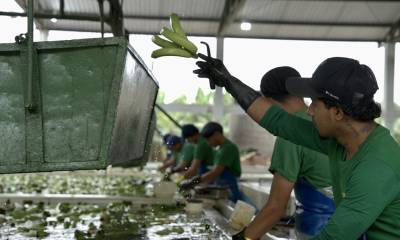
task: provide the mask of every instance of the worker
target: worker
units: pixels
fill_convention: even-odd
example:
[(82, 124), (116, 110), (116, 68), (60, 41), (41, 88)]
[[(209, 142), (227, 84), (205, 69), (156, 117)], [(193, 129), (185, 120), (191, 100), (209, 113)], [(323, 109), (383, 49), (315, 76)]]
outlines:
[[(374, 101), (373, 97), (378, 88), (374, 74), (369, 67), (351, 58), (335, 57), (326, 59), (316, 69), (311, 78), (300, 79), (288, 78), (285, 82), (275, 86), (281, 92), (303, 97), (311, 97), (312, 102), (307, 111), (312, 118), (312, 122), (290, 114), (230, 74), (221, 60), (212, 58), (199, 54), (200, 58), (204, 60), (196, 63), (199, 68), (193, 72), (201, 78), (207, 78), (218, 86), (223, 87), (234, 97), (247, 114), (263, 127), (275, 135), (295, 143), (328, 155), (330, 162), (334, 199), (337, 209), (320, 233), (312, 239), (344, 239), (349, 240), (361, 238), (390, 240), (400, 238), (400, 147), (390, 134), (389, 130), (373, 121), (381, 114), (380, 106)], [(244, 231), (239, 239), (250, 239), (255, 238)]]
[[(334, 212), (335, 208), (331, 186), (329, 163), (327, 156), (307, 148), (296, 145), (282, 138), (278, 137), (275, 142), (269, 170), (273, 175), (270, 193), (267, 202), (263, 208), (247, 228), (244, 233), (254, 239), (260, 238), (274, 226), (286, 212), (286, 207), (290, 198), (292, 190), (294, 189), (296, 201), (295, 222), (295, 227), (297, 239), (307, 239), (318, 234)], [(280, 91), (275, 86), (283, 84), (288, 77), (300, 77), (300, 75), (295, 69), (285, 66), (272, 69), (265, 74), (262, 78), (260, 86), (261, 92), (268, 100), (284, 109), (288, 112), (305, 119), (309, 119), (306, 113), (307, 107), (303, 99)]]
[[(194, 164), (194, 161), (198, 161), (195, 157), (196, 153), (197, 145), (198, 140), (194, 137), (195, 134), (199, 135), (199, 132), (197, 128), (192, 124), (187, 124), (182, 126), (181, 130), (182, 136), (183, 141), (185, 141), (185, 144), (190, 145), (190, 154), (187, 153), (182, 156), (181, 155), (182, 161), (179, 161), (178, 165), (171, 170), (171, 173), (180, 172), (184, 172), (184, 174), (182, 180), (186, 178), (191, 177), (197, 174), (195, 170), (194, 174), (190, 175), (187, 173), (193, 171), (193, 165), (196, 165), (196, 170), (200, 170), (198, 166), (202, 166), (202, 164), (197, 165), (197, 163)], [(211, 155), (210, 162), (211, 160), (211, 166), (213, 161), (212, 156), (212, 149), (210, 149)], [(209, 149), (210, 147), (205, 143), (208, 147)], [(196, 141), (193, 140), (195, 139)]]
[(167, 142), (168, 138), (173, 134), (170, 133), (168, 133), (164, 135), (163, 134), (162, 139), (163, 145), (165, 146), (167, 151), (166, 155), (166, 159), (164, 161), (172, 156), (172, 152), (167, 146)]
[(162, 166), (160, 166), (158, 170), (162, 172), (164, 172), (166, 168), (167, 168), (171, 165), (171, 161), (174, 162), (175, 160), (171, 159), (175, 156), (173, 156), (173, 152), (168, 148), (167, 143), (168, 139), (172, 134), (170, 133), (166, 133), (168, 134), (162, 135), (162, 142), (164, 147), (165, 145), (166, 151), (166, 155), (162, 162)]
[(206, 184), (215, 182), (217, 185), (228, 186), (230, 191), (230, 200), (235, 203), (238, 200), (244, 200), (243, 193), (240, 192), (237, 181), (241, 174), (240, 156), (238, 147), (223, 135), (223, 128), (219, 123), (213, 122), (209, 122), (204, 127), (201, 132), (202, 137), (206, 139), (208, 144), (213, 148), (218, 147), (218, 149), (215, 154), (214, 161), (214, 167), (210, 170), (202, 175), (198, 175), (181, 183), (181, 189), (189, 189), (201, 183)]
[(172, 135), (167, 138), (166, 144), (167, 148), (171, 150), (172, 152), (172, 157), (167, 160), (163, 165), (161, 168), (162, 171), (168, 169), (170, 173), (172, 171), (178, 172), (180, 170), (176, 168), (185, 164), (180, 164), (183, 162), (191, 162), (193, 158), (194, 147), (193, 144), (188, 143), (184, 142), (182, 138), (175, 135)]
[(214, 163), (214, 151), (204, 138), (200, 134), (198, 128), (192, 124), (187, 124), (182, 126), (182, 137), (187, 141), (195, 145), (193, 160), (189, 166), (187, 170), (183, 175), (185, 180), (195, 176), (199, 174), (201, 175), (209, 171), (213, 167)]

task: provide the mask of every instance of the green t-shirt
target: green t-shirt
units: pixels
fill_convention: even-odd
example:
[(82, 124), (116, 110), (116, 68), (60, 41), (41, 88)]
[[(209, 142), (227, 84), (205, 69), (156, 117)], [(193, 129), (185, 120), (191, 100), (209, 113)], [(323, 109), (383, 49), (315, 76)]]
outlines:
[(194, 159), (197, 159), (206, 164), (206, 166), (213, 166), (214, 164), (214, 151), (212, 148), (203, 137), (200, 137), (198, 142), (195, 148), (194, 155)]
[(176, 161), (177, 163), (181, 163), (182, 161), (186, 163), (186, 166), (190, 166), (194, 158), (194, 153), (195, 147), (193, 144), (186, 142), (185, 142), (179, 152), (176, 152)]
[[(327, 156), (310, 149), (294, 144), (282, 138), (278, 137), (275, 142), (269, 170), (273, 173), (277, 172), (278, 173), (290, 182), (295, 183), (299, 178), (303, 178), (313, 186), (319, 189), (324, 188), (324, 189), (331, 186), (331, 179), (329, 165), (329, 161)], [(294, 115), (310, 120), (305, 112), (299, 112)]]
[(218, 150), (216, 152), (214, 161), (214, 165), (220, 165), (224, 166), (231, 171), (236, 177), (240, 177), (241, 173), (240, 156), (238, 147), (233, 143), (230, 140), (226, 139), (223, 144), (219, 146)]
[(352, 159), (346, 161), (346, 149), (334, 139), (326, 139), (320, 137), (317, 130), (311, 122), (300, 118), (288, 113), (276, 106), (272, 106), (261, 120), (260, 125), (272, 133), (295, 143), (323, 153), (327, 154), (330, 160), (330, 164), (334, 197), (337, 209), (325, 227), (315, 239), (356, 239), (366, 232), (368, 240), (389, 240), (400, 239), (400, 148), (398, 144), (392, 137), (387, 129), (379, 125), (369, 135)]

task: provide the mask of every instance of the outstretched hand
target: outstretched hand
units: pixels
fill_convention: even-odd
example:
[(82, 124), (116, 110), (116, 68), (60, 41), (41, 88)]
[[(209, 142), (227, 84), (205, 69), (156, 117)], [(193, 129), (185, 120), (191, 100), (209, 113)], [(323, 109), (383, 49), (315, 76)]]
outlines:
[(199, 78), (207, 78), (214, 82), (217, 86), (222, 87), (227, 87), (229, 84), (230, 78), (232, 77), (228, 70), (226, 68), (221, 60), (216, 58), (209, 57), (203, 54), (199, 53), (198, 57), (205, 61), (197, 61), (196, 64), (199, 68), (199, 69), (194, 70), (193, 73), (197, 74)]
[(198, 175), (192, 178), (181, 182), (180, 186), (179, 187), (180, 190), (188, 190), (193, 188), (201, 182), (201, 176)]
[(200, 78), (208, 78), (211, 82), (220, 87), (224, 87), (226, 91), (230, 93), (244, 110), (247, 111), (250, 106), (255, 100), (261, 96), (261, 94), (245, 84), (238, 79), (231, 75), (220, 59), (209, 57), (199, 53), (198, 56), (204, 61), (197, 61), (196, 63), (199, 68), (193, 71)]

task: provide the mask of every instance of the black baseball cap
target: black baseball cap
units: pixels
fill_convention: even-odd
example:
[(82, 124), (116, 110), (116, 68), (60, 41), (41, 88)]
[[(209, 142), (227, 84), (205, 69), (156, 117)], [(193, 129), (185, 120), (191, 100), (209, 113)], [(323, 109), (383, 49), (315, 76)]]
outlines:
[(288, 95), (290, 94), (286, 91), (285, 83), (287, 78), (293, 77), (300, 78), (301, 78), (301, 76), (297, 70), (291, 67), (287, 66), (280, 66), (282, 67), (277, 67), (270, 70), (266, 73), (264, 75), (261, 80), (260, 87), (261, 93), (266, 97), (273, 97), (271, 98)]
[(325, 59), (316, 69), (311, 78), (288, 78), (286, 81), (286, 87), (289, 93), (293, 95), (302, 97), (321, 98), (329, 99), (342, 105), (350, 107), (356, 105), (362, 99), (366, 97), (373, 98), (373, 96), (378, 89), (377, 82), (373, 72), (368, 66), (361, 64), (356, 60), (350, 58), (338, 57)]
[(212, 136), (215, 132), (218, 132), (223, 133), (223, 128), (219, 123), (215, 122), (208, 122), (203, 128), (201, 132), (201, 134), (204, 138), (208, 138)]

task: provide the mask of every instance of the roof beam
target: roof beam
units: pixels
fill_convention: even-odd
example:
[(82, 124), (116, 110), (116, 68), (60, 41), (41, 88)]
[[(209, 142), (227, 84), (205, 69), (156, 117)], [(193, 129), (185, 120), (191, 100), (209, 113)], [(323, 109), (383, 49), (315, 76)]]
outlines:
[(124, 36), (123, 16), (123, 13), (122, 8), (119, 2), (119, 0), (108, 0), (108, 1), (110, 5), (110, 15), (108, 19), (108, 21), (111, 27), (112, 32), (114, 36)]
[[(15, 0), (16, 4), (17, 3), (26, 13), (28, 8), (27, 4), (27, 1), (23, 0)], [(44, 29), (44, 25), (42, 21), (38, 19), (34, 19), (35, 24), (38, 29)], [(35, 1), (34, 4), (34, 13), (40, 11), (40, 5), (38, 1)], [(26, 15), (27, 17), (27, 14)]]
[[(227, 34), (223, 36), (226, 38), (250, 39), (258, 39), (281, 40), (291, 40), (314, 41), (327, 41), (350, 42), (382, 42), (382, 39), (377, 39), (373, 38), (369, 39), (363, 39), (348, 37), (338, 39), (336, 38), (323, 38), (319, 37), (315, 38), (299, 37), (290, 37), (266, 36), (261, 36), (251, 35), (241, 36), (235, 35)], [(93, 32), (97, 33), (100, 32), (100, 29), (84, 29), (86, 30), (79, 29), (75, 29), (71, 27), (58, 27), (56, 26), (51, 28), (51, 30), (67, 31), (86, 32)], [(134, 34), (149, 35), (159, 34), (159, 31), (135, 31)], [(203, 37), (216, 37), (216, 34), (205, 34), (197, 33), (195, 34), (190, 34), (190, 36)], [(111, 31), (104, 31), (108, 33)]]
[(398, 41), (400, 40), (400, 18), (396, 23), (392, 25), (390, 29), (386, 35), (384, 39), (385, 42)]
[(64, 0), (60, 0), (60, 4), (59, 2), (60, 7), (59, 11), (62, 16), (64, 15), (64, 8), (65, 4)]
[[(49, 19), (53, 18), (69, 20), (74, 20), (93, 21), (100, 21), (100, 17), (97, 15), (92, 15), (72, 14), (68, 14), (62, 15), (58, 14), (40, 13), (34, 13), (34, 17), (37, 18)], [(27, 15), (26, 13), (12, 12), (4, 12), (0, 11), (0, 16), (20, 17), (26, 17)]]
[(392, 23), (364, 23), (358, 22), (360, 23), (352, 22), (322, 22), (300, 21), (296, 21), (268, 20), (246, 19), (242, 19), (244, 20), (234, 21), (237, 22), (241, 22), (245, 20), (250, 23), (255, 24), (274, 25), (292, 25), (313, 26), (324, 26), (345, 27), (387, 27), (387, 28), (392, 26)]
[[(253, 24), (288, 25), (298, 25), (321, 26), (348, 27), (386, 27), (388, 28), (393, 27), (393, 23), (363, 23), (341, 22), (321, 22), (299, 21), (281, 21), (269, 20), (247, 19), (239, 19), (232, 22), (239, 23), (243, 21), (249, 22)], [(34, 16), (36, 18), (45, 18), (49, 19), (54, 18), (70, 20), (100, 21), (100, 16), (93, 14), (88, 15), (78, 14), (65, 14), (65, 15), (45, 13), (35, 13)], [(126, 15), (122, 17), (125, 19), (151, 20), (162, 21), (168, 21), (170, 17), (158, 17), (148, 16), (130, 15)], [(219, 22), (219, 18), (203, 18), (181, 17), (180, 20), (183, 21), (215, 22)], [(13, 17), (20, 16), (25, 17), (27, 13), (8, 12), (4, 12), (0, 11), (0, 16), (9, 16)], [(105, 16), (105, 21), (109, 22), (110, 18), (109, 16)]]
[[(248, 22), (254, 24), (277, 25), (287, 25), (308, 26), (312, 26), (351, 27), (370, 27), (391, 28), (387, 35), (384, 39), (389, 39), (391, 35), (396, 34), (396, 29), (400, 29), (400, 20), (394, 25), (391, 23), (361, 23), (339, 22), (311, 22), (303, 21), (299, 22), (295, 21), (280, 21), (264, 20), (244, 19)], [(40, 18), (49, 19), (53, 18), (69, 20), (87, 21), (91, 21), (100, 22), (100, 16), (93, 14), (89, 15), (75, 14), (67, 14), (63, 15), (57, 14), (39, 13), (35, 13), (33, 17), (40, 19)], [(161, 21), (168, 20), (168, 17), (161, 17), (139, 16), (135, 16), (124, 16), (124, 19), (156, 20)], [(184, 18), (184, 17), (180, 19), (183, 21), (216, 22), (220, 19), (212, 18)], [(0, 12), (0, 16), (21, 17), (26, 17), (26, 13), (8, 12)], [(106, 23), (110, 23), (110, 16), (104, 16), (104, 20)], [(233, 22), (238, 23), (242, 22), (242, 20), (236, 20)]]
[(227, 27), (234, 21), (237, 15), (243, 7), (245, 2), (245, 0), (225, 0), (225, 4), (222, 16), (220, 22), (217, 35), (222, 36)]

